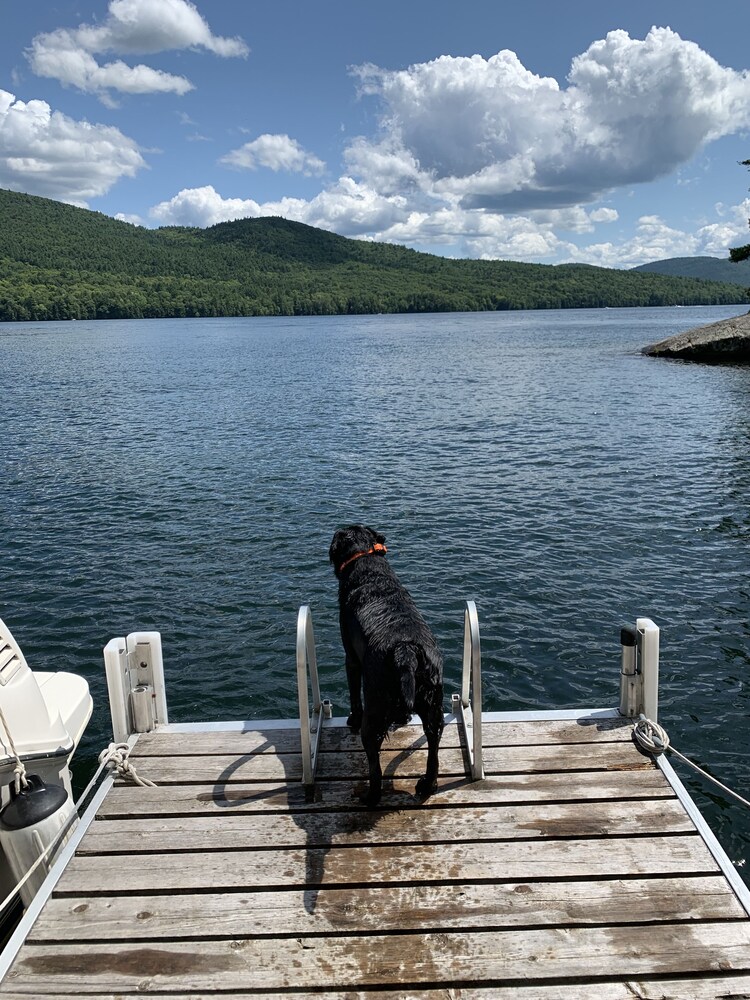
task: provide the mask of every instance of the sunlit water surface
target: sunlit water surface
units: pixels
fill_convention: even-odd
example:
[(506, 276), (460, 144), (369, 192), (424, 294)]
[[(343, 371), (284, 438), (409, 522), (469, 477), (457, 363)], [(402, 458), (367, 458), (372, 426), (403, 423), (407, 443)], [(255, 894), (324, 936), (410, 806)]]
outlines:
[[(393, 565), (420, 605), (444, 647), (448, 690), (458, 687), (465, 598), (478, 604), (483, 644), (485, 707), (490, 710), (612, 706), (618, 701), (619, 624), (650, 615), (662, 629), (661, 718), (677, 747), (747, 795), (750, 786), (748, 541), (750, 537), (750, 369), (664, 362), (639, 355), (643, 344), (742, 311), (742, 307), (363, 317), (92, 322), (0, 325), (3, 401), (0, 411), (0, 611), (35, 669), (71, 669), (87, 677), (97, 706), (77, 761), (80, 782), (111, 734), (100, 650), (111, 637), (154, 628), (162, 632), (171, 721), (288, 717), (296, 713), (294, 669), (295, 617), (300, 603), (312, 605), (323, 687), (339, 715), (347, 711), (334, 580), (326, 555), (332, 532), (340, 524), (364, 520), (386, 533)], [(733, 860), (741, 866), (750, 845), (750, 816), (680, 770)]]

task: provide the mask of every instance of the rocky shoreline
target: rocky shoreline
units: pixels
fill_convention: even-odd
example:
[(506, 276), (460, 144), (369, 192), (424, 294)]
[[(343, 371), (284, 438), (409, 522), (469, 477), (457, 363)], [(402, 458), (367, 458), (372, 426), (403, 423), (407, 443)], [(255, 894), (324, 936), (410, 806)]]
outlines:
[(750, 364), (750, 312), (711, 324), (693, 329), (642, 348), (642, 353), (651, 356), (712, 363)]

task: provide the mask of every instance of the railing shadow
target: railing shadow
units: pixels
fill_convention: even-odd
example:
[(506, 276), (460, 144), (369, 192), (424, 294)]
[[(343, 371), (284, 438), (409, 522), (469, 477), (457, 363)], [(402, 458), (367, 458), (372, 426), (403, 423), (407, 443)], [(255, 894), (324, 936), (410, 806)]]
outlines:
[[(390, 759), (384, 769), (383, 800), (377, 809), (369, 809), (360, 802), (360, 797), (367, 789), (366, 756), (354, 738), (343, 735), (342, 739), (353, 744), (339, 752), (362, 754), (362, 773), (317, 782), (311, 795), (302, 783), (302, 754), (290, 751), (288, 742), (280, 746), (270, 737), (249, 752), (240, 756), (223, 770), (214, 783), (210, 793), (210, 800), (218, 809), (244, 811), (256, 805), (259, 811), (289, 816), (297, 828), (305, 834), (298, 849), (304, 851), (304, 880), (288, 887), (301, 889), (304, 909), (312, 915), (316, 910), (321, 889), (345, 886), (350, 879), (335, 867), (327, 868), (327, 860), (331, 849), (336, 846), (389, 844), (388, 838), (379, 839), (371, 834), (389, 813), (421, 805), (416, 795), (394, 786), (394, 776), (415, 747), (410, 746)], [(282, 772), (276, 780), (265, 777), (253, 779), (253, 764), (264, 759), (280, 762)], [(296, 838), (290, 837), (288, 842), (267, 846), (294, 852), (297, 847)]]

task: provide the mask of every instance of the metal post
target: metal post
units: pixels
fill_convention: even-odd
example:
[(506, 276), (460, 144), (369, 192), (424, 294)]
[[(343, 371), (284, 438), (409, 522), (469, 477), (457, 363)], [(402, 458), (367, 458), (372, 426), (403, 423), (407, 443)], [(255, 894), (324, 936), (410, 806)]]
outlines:
[(642, 702), (642, 676), (637, 671), (637, 632), (631, 625), (621, 628), (620, 641), (622, 649), (621, 662), (620, 713), (624, 716), (630, 718), (636, 718), (639, 713), (639, 707)]

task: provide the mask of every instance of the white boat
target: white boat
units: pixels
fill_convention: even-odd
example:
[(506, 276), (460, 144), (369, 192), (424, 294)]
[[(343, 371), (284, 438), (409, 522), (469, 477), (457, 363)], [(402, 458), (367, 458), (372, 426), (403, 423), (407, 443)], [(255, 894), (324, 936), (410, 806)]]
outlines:
[(48, 852), (22, 887), (20, 893), (24, 905), (28, 906), (48, 872), (55, 854), (65, 839), (51, 848), (63, 827), (69, 835), (77, 820), (71, 790), (70, 762), (92, 713), (93, 705), (86, 680), (69, 672), (32, 671), (6, 624), (0, 618), (0, 900), (4, 900), (43, 853)]

